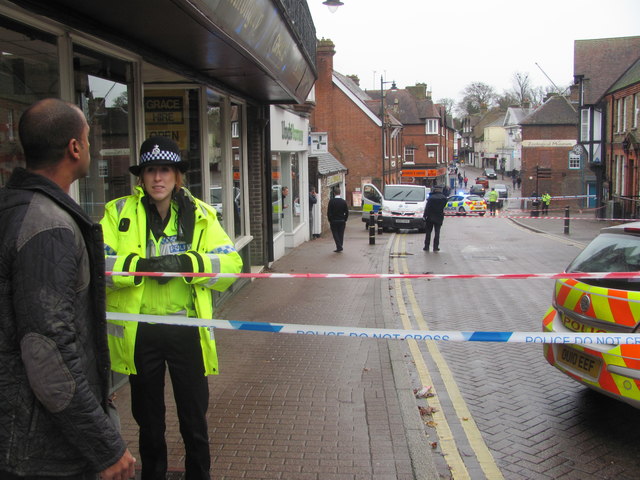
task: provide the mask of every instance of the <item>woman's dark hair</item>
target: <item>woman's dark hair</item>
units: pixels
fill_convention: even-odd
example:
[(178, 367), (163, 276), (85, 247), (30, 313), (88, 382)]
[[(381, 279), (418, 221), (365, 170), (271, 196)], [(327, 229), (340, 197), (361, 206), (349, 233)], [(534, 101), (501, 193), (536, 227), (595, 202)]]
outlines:
[(25, 156), (27, 168), (34, 169), (46, 168), (54, 165), (62, 159), (65, 150), (72, 138), (81, 141), (85, 122), (83, 115), (76, 105), (59, 99), (49, 98), (37, 102), (30, 106), (22, 115), (19, 122), (19, 137)]

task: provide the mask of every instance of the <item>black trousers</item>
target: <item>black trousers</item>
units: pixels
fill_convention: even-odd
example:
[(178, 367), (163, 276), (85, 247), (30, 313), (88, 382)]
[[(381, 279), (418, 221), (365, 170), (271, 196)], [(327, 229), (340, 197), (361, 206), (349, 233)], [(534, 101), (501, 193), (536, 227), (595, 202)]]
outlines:
[(425, 229), (426, 233), (425, 237), (424, 248), (429, 249), (430, 245), (432, 231), (435, 230), (433, 242), (434, 249), (438, 249), (439, 247), (440, 236), (440, 232), (442, 224), (438, 224), (426, 219), (425, 222)]
[(346, 222), (330, 222), (330, 226), (336, 247), (337, 250), (342, 250), (343, 248), (344, 234), (346, 226)]
[(185, 447), (185, 479), (190, 480), (209, 480), (211, 463), (206, 415), (209, 399), (208, 381), (205, 375), (198, 329), (193, 327), (139, 323), (135, 349), (135, 363), (138, 375), (130, 375), (132, 414), (139, 426), (139, 449), (142, 466), (141, 480), (165, 480), (168, 465), (167, 454), (164, 391), (166, 366), (169, 369), (181, 432)]

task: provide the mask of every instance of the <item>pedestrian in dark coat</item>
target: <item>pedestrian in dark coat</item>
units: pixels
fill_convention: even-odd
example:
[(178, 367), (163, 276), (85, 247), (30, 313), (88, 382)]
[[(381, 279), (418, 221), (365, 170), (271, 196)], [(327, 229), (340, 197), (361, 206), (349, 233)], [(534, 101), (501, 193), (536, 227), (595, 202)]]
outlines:
[(343, 248), (344, 233), (349, 213), (347, 203), (340, 195), (340, 188), (334, 188), (334, 198), (331, 199), (328, 204), (327, 213), (328, 219), (335, 243), (337, 249), (333, 252), (341, 252)]
[(423, 251), (429, 251), (432, 231), (435, 230), (433, 246), (433, 251), (439, 251), (440, 232), (444, 219), (444, 209), (447, 202), (447, 198), (442, 192), (442, 187), (434, 187), (434, 188), (427, 201), (426, 207), (423, 216), (425, 223), (425, 227), (426, 233)]

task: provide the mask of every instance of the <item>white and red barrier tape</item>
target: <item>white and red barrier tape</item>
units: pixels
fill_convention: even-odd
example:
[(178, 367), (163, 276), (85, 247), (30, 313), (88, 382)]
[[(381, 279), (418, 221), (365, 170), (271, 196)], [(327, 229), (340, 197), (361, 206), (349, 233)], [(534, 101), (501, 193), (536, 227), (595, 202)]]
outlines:
[(537, 278), (538, 279), (586, 279), (590, 278), (603, 279), (615, 279), (640, 278), (640, 272), (593, 272), (555, 273), (525, 273), (503, 274), (432, 274), (428, 273), (418, 274), (402, 274), (398, 273), (380, 274), (362, 274), (354, 273), (350, 274), (338, 273), (189, 273), (161, 272), (115, 272), (107, 271), (106, 275), (117, 276), (178, 277), (208, 277), (231, 278), (263, 278), (286, 279), (296, 278), (317, 279), (342, 279), (346, 278), (357, 279), (475, 279), (517, 280)]

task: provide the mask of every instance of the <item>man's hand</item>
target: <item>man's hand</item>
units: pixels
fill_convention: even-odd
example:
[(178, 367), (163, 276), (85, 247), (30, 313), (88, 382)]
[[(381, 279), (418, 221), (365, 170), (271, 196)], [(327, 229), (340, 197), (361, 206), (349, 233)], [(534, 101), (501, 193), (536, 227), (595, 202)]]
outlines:
[(136, 460), (127, 449), (118, 462), (100, 473), (100, 480), (127, 480), (135, 476), (135, 472), (134, 468)]

